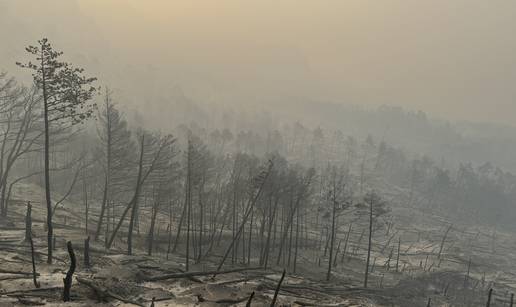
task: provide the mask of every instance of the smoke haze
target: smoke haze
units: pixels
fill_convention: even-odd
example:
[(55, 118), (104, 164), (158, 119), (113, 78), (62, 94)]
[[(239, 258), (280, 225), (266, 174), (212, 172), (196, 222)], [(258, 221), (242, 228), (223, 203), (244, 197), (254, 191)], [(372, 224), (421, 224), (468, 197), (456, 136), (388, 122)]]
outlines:
[(159, 112), (163, 105), (178, 97), (186, 97), (202, 104), (238, 105), (269, 109), (302, 100), (374, 107), (382, 105), (401, 106), (409, 110), (422, 110), (440, 118), (512, 124), (516, 111), (516, 61), (516, 40), (512, 32), (516, 25), (516, 4), (509, 1), (380, 1), (230, 1), (88, 1), (84, 0), (16, 1), (2, 0), (0, 4), (1, 67), (15, 74), (14, 62), (21, 58), (23, 47), (46, 35), (71, 58), (99, 77), (103, 83), (124, 93), (129, 104), (139, 110), (144, 104), (147, 112)]

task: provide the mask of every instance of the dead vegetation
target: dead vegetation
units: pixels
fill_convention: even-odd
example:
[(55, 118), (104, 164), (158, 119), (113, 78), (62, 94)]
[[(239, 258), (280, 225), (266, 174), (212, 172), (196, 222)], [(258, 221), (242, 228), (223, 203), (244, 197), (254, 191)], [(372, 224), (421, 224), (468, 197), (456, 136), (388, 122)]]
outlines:
[[(250, 300), (252, 306), (269, 306), (277, 293), (277, 305), (318, 306), (423, 306), (430, 298), (431, 306), (453, 305), (458, 306), (482, 306), (486, 301), (489, 289), (495, 289), (490, 306), (500, 306), (510, 303), (514, 274), (511, 270), (511, 254), (501, 255), (490, 250), (492, 237), (480, 229), (476, 232), (449, 226), (431, 227), (415, 225), (404, 230), (375, 232), (370, 271), (370, 288), (362, 287), (362, 274), (367, 246), (361, 232), (347, 234), (349, 228), (335, 234), (349, 240), (347, 251), (336, 249), (336, 265), (332, 270), (332, 281), (326, 282), (326, 265), (313, 258), (310, 249), (300, 249), (297, 273), (287, 272), (280, 287), (281, 274), (280, 267), (273, 266), (268, 268), (236, 265), (223, 270), (216, 270), (221, 256), (214, 255), (197, 264), (193, 264), (191, 270), (186, 273), (182, 255), (175, 253), (167, 255), (163, 252), (153, 256), (138, 253), (129, 256), (115, 249), (107, 250), (96, 242), (90, 243), (90, 265), (84, 265), (84, 245), (75, 245), (77, 268), (73, 279), (70, 298), (74, 305), (85, 306), (94, 303), (150, 306), (154, 301), (154, 306), (246, 306)], [(70, 263), (64, 239), (76, 242), (85, 242), (85, 234), (80, 228), (55, 226), (56, 232), (67, 231), (62, 240), (57, 240), (54, 253), (57, 261), (54, 265), (45, 264), (45, 237), (34, 237), (34, 252), (39, 288), (34, 287), (29, 243), (25, 241), (24, 218), (14, 210), (13, 215), (2, 221), (0, 283), (2, 289), (0, 303), (15, 305), (60, 305), (63, 297), (63, 278)], [(494, 246), (505, 250), (516, 244), (510, 236), (499, 233)], [(34, 221), (33, 227), (35, 234), (44, 229), (43, 222)], [(166, 248), (167, 243), (164, 239), (156, 248)], [(393, 238), (393, 234), (404, 239), (397, 242)], [(73, 220), (73, 213), (66, 220)], [(33, 209), (38, 213), (38, 205)], [(399, 244), (399, 260), (397, 254)]]
[[(41, 63), (17, 64), (33, 72), (35, 88), (25, 89), (8, 80), (1, 88), (0, 125), (5, 129), (0, 154), (0, 303), (14, 305), (88, 306), (94, 304), (152, 306), (296, 306), (463, 306), (512, 304), (516, 261), (516, 239), (493, 219), (502, 213), (513, 214), (510, 206), (515, 194), (516, 177), (486, 164), (475, 169), (469, 164), (459, 164), (453, 177), (450, 170), (423, 156), (409, 160), (405, 152), (369, 136), (361, 143), (339, 131), (329, 140), (320, 127), (309, 132), (300, 124), (281, 133), (276, 131), (265, 140), (251, 130), (234, 136), (229, 130), (208, 132), (203, 127), (177, 127), (178, 136), (132, 127), (112, 101), (112, 93), (106, 89), (100, 110), (89, 104), (97, 88), (90, 85), (97, 79), (83, 77), (83, 70), (57, 60), (63, 53), (54, 50), (46, 38), (25, 49)], [(73, 128), (92, 116), (98, 110), (97, 134)], [(487, 201), (494, 207), (485, 209)]]

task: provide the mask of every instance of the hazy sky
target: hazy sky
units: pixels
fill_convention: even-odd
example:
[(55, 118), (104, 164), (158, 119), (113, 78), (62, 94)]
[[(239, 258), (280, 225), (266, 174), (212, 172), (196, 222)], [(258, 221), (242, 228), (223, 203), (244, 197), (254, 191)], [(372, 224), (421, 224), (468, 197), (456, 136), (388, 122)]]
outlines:
[(154, 94), (154, 101), (168, 96), (161, 93), (172, 88), (181, 88), (185, 95), (204, 102), (255, 103), (303, 98), (373, 106), (385, 104), (398, 105), (415, 110), (420, 109), (441, 117), (506, 123), (514, 124), (516, 110), (516, 1), (488, 0), (259, 0), (183, 0), (37, 0), (0, 0), (0, 67), (14, 72), (13, 61), (18, 60), (25, 45), (44, 35), (52, 39), (58, 47), (89, 68), (103, 81), (122, 91), (129, 93), (139, 87), (141, 92)]

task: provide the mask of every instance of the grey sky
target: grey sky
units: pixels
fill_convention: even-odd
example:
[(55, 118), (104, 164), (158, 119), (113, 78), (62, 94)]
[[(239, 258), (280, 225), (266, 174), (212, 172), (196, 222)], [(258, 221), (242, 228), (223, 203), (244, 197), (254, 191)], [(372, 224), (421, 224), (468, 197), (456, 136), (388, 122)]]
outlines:
[(303, 0), (264, 0), (256, 1), (234, 0), (201, 1), (71, 0), (52, 1), (0, 0), (0, 67), (16, 73), (13, 62), (20, 57), (24, 46), (45, 35), (77, 62), (81, 63), (106, 83), (123, 92), (154, 96), (153, 101), (165, 99), (171, 88), (181, 88), (185, 95), (206, 103), (249, 104), (301, 98), (374, 106), (383, 104), (398, 105), (415, 110), (420, 109), (441, 117), (513, 124), (516, 110), (516, 2), (497, 0), (422, 0), (418, 1), (398, 0)]

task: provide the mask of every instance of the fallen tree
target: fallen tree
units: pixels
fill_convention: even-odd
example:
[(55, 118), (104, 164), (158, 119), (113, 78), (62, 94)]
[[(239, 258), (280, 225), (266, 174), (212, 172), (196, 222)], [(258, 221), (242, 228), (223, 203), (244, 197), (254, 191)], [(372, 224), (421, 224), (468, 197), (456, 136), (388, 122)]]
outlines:
[(200, 271), (194, 272), (176, 273), (168, 274), (146, 278), (146, 281), (158, 281), (177, 278), (187, 278), (197, 276), (204, 276), (216, 274), (218, 275), (221, 274), (226, 274), (240, 272), (257, 270), (261, 270), (264, 268), (260, 267), (254, 267), (250, 268), (241, 268), (233, 269), (222, 271), (215, 270), (213, 271)]
[(106, 288), (98, 284), (94, 281), (79, 277), (76, 277), (76, 279), (79, 283), (84, 285), (94, 290), (95, 294), (97, 295), (97, 299), (100, 301), (105, 301), (107, 297), (108, 298), (112, 298), (127, 304), (131, 304), (143, 307), (145, 307), (145, 305), (139, 302), (126, 298), (120, 296), (112, 292)]

